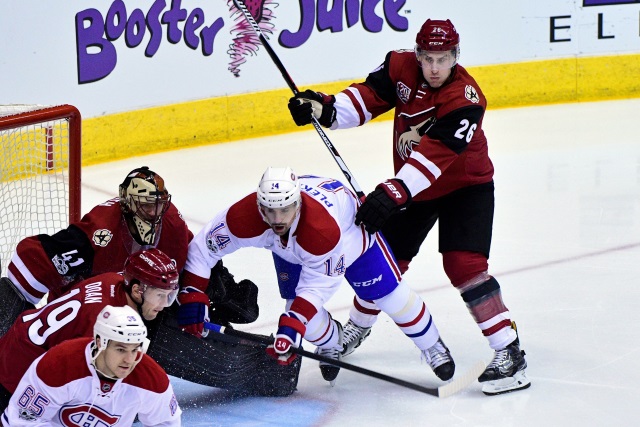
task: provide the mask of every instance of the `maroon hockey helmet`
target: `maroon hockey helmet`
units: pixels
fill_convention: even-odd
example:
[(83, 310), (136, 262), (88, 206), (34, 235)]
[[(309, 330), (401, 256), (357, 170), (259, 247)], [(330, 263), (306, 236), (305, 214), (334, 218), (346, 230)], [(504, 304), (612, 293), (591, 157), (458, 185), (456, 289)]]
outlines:
[(453, 50), (458, 48), (460, 38), (454, 26), (450, 20), (434, 20), (428, 19), (422, 26), (416, 37), (417, 48), (426, 51), (444, 51)]
[(155, 248), (139, 251), (129, 256), (125, 262), (124, 269), (124, 277), (126, 285), (130, 288), (135, 280), (139, 282), (143, 288), (143, 292), (148, 287), (153, 287), (165, 290), (175, 291), (176, 295), (179, 288), (179, 275), (175, 264), (172, 259), (163, 252)]

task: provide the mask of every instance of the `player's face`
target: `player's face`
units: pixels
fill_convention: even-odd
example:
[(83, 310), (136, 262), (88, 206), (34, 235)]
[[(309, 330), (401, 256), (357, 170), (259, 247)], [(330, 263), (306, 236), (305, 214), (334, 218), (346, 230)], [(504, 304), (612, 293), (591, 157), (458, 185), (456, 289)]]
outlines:
[(281, 236), (285, 235), (292, 225), (296, 217), (297, 211), (297, 203), (281, 208), (272, 208), (261, 206), (260, 208), (269, 225), (276, 235)]
[(417, 58), (422, 70), (423, 76), (431, 88), (437, 88), (441, 87), (450, 75), (452, 67), (455, 65), (455, 57), (450, 51), (442, 52), (420, 51)]
[(95, 362), (98, 370), (106, 375), (123, 379), (127, 377), (133, 370), (142, 357), (142, 344), (127, 344), (113, 341), (109, 341), (106, 349), (100, 352)]
[(175, 301), (178, 290), (168, 290), (147, 286), (143, 295), (144, 298), (141, 311), (145, 320), (154, 320), (160, 312), (165, 308), (170, 306)]

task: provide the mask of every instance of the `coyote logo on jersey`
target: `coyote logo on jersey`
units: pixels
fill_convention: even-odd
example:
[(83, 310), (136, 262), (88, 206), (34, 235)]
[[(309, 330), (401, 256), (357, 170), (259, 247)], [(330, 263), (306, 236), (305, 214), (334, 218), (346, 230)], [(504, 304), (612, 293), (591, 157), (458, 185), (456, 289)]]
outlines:
[(92, 237), (93, 242), (98, 246), (102, 247), (106, 247), (108, 244), (112, 239), (113, 235), (110, 230), (104, 229), (100, 229), (95, 231)]
[(479, 103), (480, 99), (478, 94), (476, 90), (473, 86), (469, 85), (466, 85), (465, 90), (465, 97), (470, 101), (473, 103)]
[(418, 145), (421, 139), (435, 122), (435, 116), (433, 116), (414, 126), (410, 126), (408, 131), (406, 131), (399, 136), (396, 145), (396, 151), (402, 160), (406, 160), (411, 154), (414, 146)]

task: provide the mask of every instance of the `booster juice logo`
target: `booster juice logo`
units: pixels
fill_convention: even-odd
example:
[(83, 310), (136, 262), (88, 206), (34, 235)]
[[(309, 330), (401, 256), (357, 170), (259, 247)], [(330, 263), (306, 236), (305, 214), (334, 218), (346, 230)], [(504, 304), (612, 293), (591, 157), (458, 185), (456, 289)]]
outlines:
[[(172, 0), (169, 9), (165, 0), (156, 0), (146, 13), (137, 7), (128, 13), (124, 0), (114, 0), (104, 16), (96, 8), (90, 8), (77, 13), (75, 17), (78, 83), (83, 84), (94, 82), (106, 77), (117, 67), (117, 50), (114, 43), (124, 35), (125, 45), (129, 48), (138, 48), (147, 39), (144, 55), (150, 59), (157, 53), (164, 41), (174, 44), (182, 42), (193, 51), (200, 49), (202, 56), (209, 56), (213, 53), (216, 36), (225, 25), (222, 16), (209, 21), (200, 7), (189, 11), (181, 7), (182, 0)], [(374, 33), (382, 31), (385, 21), (395, 31), (402, 32), (408, 30), (408, 20), (399, 14), (407, 0), (299, 0), (300, 24), (297, 31), (282, 30), (278, 40), (280, 45), (287, 48), (296, 48), (303, 45), (310, 37), (314, 26), (320, 31), (343, 32), (343, 20), (349, 28), (361, 22), (366, 31)], [(231, 30), (232, 42), (227, 51), (230, 59), (228, 70), (235, 76), (240, 77), (240, 67), (248, 57), (256, 54), (260, 45), (258, 37), (234, 5), (232, 0), (227, 0), (227, 7), (234, 26)], [(279, 5), (273, 0), (245, 0), (245, 4), (266, 36), (273, 34), (275, 29), (273, 9)], [(384, 19), (376, 14), (375, 9), (381, 2)]]

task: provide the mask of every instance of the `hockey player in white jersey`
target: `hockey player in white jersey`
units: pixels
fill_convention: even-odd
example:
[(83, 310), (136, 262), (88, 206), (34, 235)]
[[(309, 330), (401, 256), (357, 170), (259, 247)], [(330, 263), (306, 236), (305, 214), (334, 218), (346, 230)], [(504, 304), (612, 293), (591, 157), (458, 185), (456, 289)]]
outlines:
[[(290, 168), (269, 168), (262, 176), (257, 190), (216, 215), (191, 242), (182, 278), (184, 290), (195, 289), (208, 281), (211, 268), (224, 256), (244, 247), (257, 247), (269, 249), (273, 254), (281, 298), (286, 299), (285, 310), (280, 317), (274, 343), (266, 350), (282, 364), (292, 363), (296, 356), (290, 348), (300, 346), (303, 338), (317, 347), (316, 353), (340, 361), (342, 346), (342, 327), (323, 306), (334, 294), (345, 277), (360, 298), (374, 301), (379, 308), (390, 316), (404, 334), (410, 338), (421, 351), (423, 357), (441, 380), (449, 380), (454, 374), (455, 366), (450, 353), (440, 338), (437, 328), (423, 300), (401, 280), (400, 271), (382, 236), (378, 233), (368, 234), (363, 227), (354, 224), (358, 201), (355, 195), (341, 183), (333, 179), (310, 176), (296, 176)], [(340, 368), (320, 362), (320, 369), (324, 379), (334, 383)]]
[(167, 375), (164, 370), (145, 353), (148, 342), (146, 338), (147, 330), (139, 314), (129, 306), (115, 307), (107, 305), (99, 314), (94, 327), (94, 338), (80, 338), (66, 341), (54, 347), (34, 361), (23, 377), (2, 416), (2, 426), (7, 427), (36, 426), (110, 426), (133, 425), (137, 414), (142, 426), (175, 427), (181, 425), (181, 412)]

